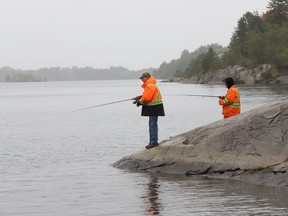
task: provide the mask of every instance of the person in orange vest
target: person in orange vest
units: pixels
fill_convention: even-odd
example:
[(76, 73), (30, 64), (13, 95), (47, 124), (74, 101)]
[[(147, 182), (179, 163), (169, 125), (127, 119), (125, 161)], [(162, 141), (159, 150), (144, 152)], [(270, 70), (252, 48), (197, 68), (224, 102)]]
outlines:
[(162, 100), (162, 96), (159, 89), (157, 85), (156, 86), (157, 81), (150, 73), (146, 72), (139, 77), (142, 81), (143, 82), (142, 86), (141, 86), (144, 90), (141, 96), (138, 96), (134, 98), (134, 103), (138, 106), (142, 105), (142, 109), (141, 116), (149, 116), (149, 144), (144, 148), (149, 149), (158, 146), (158, 116), (165, 116), (164, 108)]
[(219, 105), (223, 106), (222, 107), (222, 113), (224, 117), (225, 118), (226, 118), (240, 114), (240, 95), (236, 86), (233, 79), (234, 78), (228, 77), (223, 80), (223, 81), (228, 89), (226, 95), (224, 96), (219, 96)]

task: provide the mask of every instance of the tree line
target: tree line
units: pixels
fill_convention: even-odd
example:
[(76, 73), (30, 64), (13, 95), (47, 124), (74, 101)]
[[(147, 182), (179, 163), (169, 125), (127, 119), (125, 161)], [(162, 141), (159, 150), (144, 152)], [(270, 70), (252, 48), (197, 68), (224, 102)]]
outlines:
[(161, 79), (170, 79), (176, 77), (192, 78), (193, 76), (200, 77), (208, 73), (215, 73), (218, 69), (223, 69), (229, 66), (238, 65), (249, 68), (253, 68), (259, 65), (264, 64), (272, 65), (270, 72), (265, 74), (265, 78), (269, 79), (273, 76), (284, 74), (288, 74), (288, 0), (269, 0), (266, 12), (260, 15), (256, 12), (246, 12), (238, 21), (237, 26), (233, 33), (228, 47), (224, 47), (218, 44), (213, 44), (200, 47), (190, 54), (188, 50), (183, 51), (179, 59), (175, 59), (168, 63), (163, 62), (158, 69), (149, 68), (136, 71), (131, 71), (123, 67), (111, 67), (108, 69), (96, 69), (91, 67), (77, 68), (79, 67), (63, 68), (57, 67), (47, 68), (43, 68), (36, 70), (27, 70), (13, 69), (9, 67), (4, 67), (0, 68), (0, 81), (13, 82), (53, 81), (93, 80), (118, 79), (136, 79), (145, 71), (153, 72), (154, 76)]
[(96, 69), (92, 67), (69, 67), (65, 68), (57, 67), (45, 68), (41, 68), (37, 70), (28, 70), (14, 69), (10, 67), (4, 67), (0, 68), (0, 81), (5, 82), (26, 82), (57, 81), (61, 81), (98, 80), (133, 79), (137, 79), (145, 71), (150, 71), (154, 70), (151, 68), (135, 71), (131, 71), (126, 68), (120, 66), (118, 67), (111, 67), (107, 69)]
[(225, 48), (217, 44), (214, 44), (201, 47), (194, 52), (190, 53), (185, 50), (182, 53), (180, 58), (169, 63), (164, 62), (155, 73), (158, 77), (163, 78), (182, 77), (189, 78), (193, 76), (201, 77), (203, 74), (216, 72), (219, 69), (223, 69), (229, 66), (236, 65), (252, 68), (262, 64), (268, 64), (272, 65), (271, 74), (267, 74), (267, 78), (279, 74), (284, 74), (288, 73), (288, 0), (270, 0), (267, 7), (267, 11), (261, 15), (256, 12), (247, 12), (240, 18), (234, 31), (228, 47)]

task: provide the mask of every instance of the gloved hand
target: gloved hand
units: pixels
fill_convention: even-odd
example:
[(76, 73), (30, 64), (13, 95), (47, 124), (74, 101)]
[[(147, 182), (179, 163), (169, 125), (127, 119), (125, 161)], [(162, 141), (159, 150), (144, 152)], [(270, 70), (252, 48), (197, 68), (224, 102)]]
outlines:
[(133, 104), (136, 104), (137, 108), (138, 107), (142, 104), (138, 101), (141, 99), (142, 95), (138, 96), (137, 96), (133, 98), (134, 102), (133, 100)]
[(137, 100), (141, 99), (142, 95), (138, 96), (137, 96), (131, 99), (138, 101)]
[(142, 105), (139, 101), (140, 100), (135, 100), (134, 99), (133, 104), (136, 104), (137, 108), (138, 107)]

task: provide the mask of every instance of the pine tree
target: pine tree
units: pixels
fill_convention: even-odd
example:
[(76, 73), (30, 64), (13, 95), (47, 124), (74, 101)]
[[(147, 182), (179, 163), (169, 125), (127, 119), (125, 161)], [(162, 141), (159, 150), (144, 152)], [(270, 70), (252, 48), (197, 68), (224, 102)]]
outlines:
[(269, 20), (273, 23), (282, 25), (283, 23), (288, 21), (288, 0), (270, 0), (267, 7), (269, 10), (268, 12), (269, 16)]

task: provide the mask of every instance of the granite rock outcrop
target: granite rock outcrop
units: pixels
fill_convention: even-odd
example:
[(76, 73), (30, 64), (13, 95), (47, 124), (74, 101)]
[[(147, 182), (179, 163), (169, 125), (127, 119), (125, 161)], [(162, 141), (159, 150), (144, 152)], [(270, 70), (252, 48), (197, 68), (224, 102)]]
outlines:
[(188, 175), (205, 175), (222, 178), (231, 178), (243, 180), (261, 184), (288, 186), (288, 97), (287, 97), (233, 117), (199, 127), (161, 142), (159, 146), (151, 149), (138, 152), (125, 157), (114, 163), (114, 167), (138, 171), (142, 171)]

